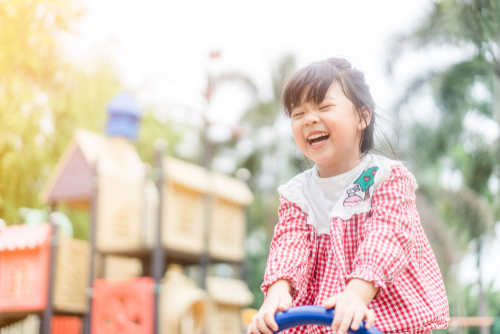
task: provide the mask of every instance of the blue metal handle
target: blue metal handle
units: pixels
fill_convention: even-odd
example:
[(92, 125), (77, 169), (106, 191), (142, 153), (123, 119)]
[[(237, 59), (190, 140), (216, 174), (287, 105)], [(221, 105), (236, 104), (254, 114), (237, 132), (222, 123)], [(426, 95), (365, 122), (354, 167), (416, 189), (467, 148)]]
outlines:
[[(310, 325), (316, 325), (331, 326), (334, 316), (334, 310), (318, 306), (299, 306), (283, 312), (276, 312), (275, 319), (278, 325), (279, 329), (276, 333), (280, 332), (289, 328), (297, 326)], [(358, 330), (349, 329), (347, 333), (366, 334), (384, 334), (375, 327), (366, 330), (364, 320)]]

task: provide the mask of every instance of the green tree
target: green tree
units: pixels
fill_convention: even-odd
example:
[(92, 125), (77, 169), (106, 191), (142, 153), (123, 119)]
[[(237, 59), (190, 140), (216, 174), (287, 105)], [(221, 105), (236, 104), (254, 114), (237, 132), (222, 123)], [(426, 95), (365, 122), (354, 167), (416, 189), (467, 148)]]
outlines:
[(56, 38), (63, 32), (67, 31), (70, 23), (79, 16), (81, 10), (64, 0), (49, 0), (27, 1), (6, 0), (0, 2), (0, 123), (2, 127), (0, 134), (0, 216), (10, 223), (15, 223), (19, 221), (17, 210), (20, 206), (38, 207), (37, 194), (41, 186), (44, 167), (51, 161), (44, 151), (47, 140), (54, 132), (54, 113), (51, 107), (51, 95), (59, 90), (64, 88), (67, 82), (67, 66), (62, 60)]
[[(406, 140), (402, 143), (407, 153), (406, 159), (411, 162), (413, 170), (417, 171), (425, 195), (434, 208), (436, 213), (446, 222), (448, 233), (452, 231), (458, 247), (448, 243), (448, 252), (464, 250), (468, 244), (474, 244), (479, 268), (481, 259), (480, 255), (487, 235), (492, 233), (492, 228), (495, 220), (494, 213), (497, 200), (488, 187), (488, 181), (498, 168), (498, 143), (488, 146), (481, 136), (470, 132), (463, 123), (467, 116), (482, 117), (498, 121), (500, 113), (500, 43), (500, 2), (496, 0), (490, 1), (474, 0), (470, 1), (452, 0), (441, 0), (434, 3), (431, 11), (416, 28), (407, 34), (401, 34), (393, 39), (388, 65), (388, 69), (391, 74), (395, 64), (403, 54), (411, 49), (418, 50), (428, 50), (445, 45), (458, 48), (472, 50), (472, 55), (442, 71), (436, 72), (430, 71), (410, 84), (400, 103), (395, 108), (400, 111), (402, 106), (412, 101), (425, 89), (431, 89), (437, 109), (432, 122), (422, 122), (412, 119), (406, 122)], [(454, 191), (446, 190), (439, 186), (439, 176), (446, 164), (449, 169), (457, 170), (462, 177), (462, 185)], [(482, 280), (480, 276), (478, 283), (480, 294), (478, 309), (478, 315), (486, 315), (487, 311)], [(491, 98), (480, 98), (473, 92), (479, 86), (490, 93)], [(408, 117), (399, 112), (400, 121)], [(438, 244), (433, 247), (444, 247)]]

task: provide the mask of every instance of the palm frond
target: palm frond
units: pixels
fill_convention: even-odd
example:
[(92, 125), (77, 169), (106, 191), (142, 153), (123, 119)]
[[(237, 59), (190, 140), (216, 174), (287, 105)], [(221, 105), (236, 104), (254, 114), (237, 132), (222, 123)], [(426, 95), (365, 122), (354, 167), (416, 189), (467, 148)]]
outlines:
[(394, 66), (397, 62), (407, 50), (421, 50), (432, 46), (453, 45), (457, 45), (465, 39), (456, 29), (459, 25), (458, 16), (456, 12), (455, 5), (448, 3), (451, 1), (443, 0), (445, 1), (435, 2), (429, 14), (421, 21), (420, 25), (417, 26), (408, 33), (398, 34), (393, 37), (389, 44), (389, 52), (386, 65), (387, 74), (392, 75)]
[(484, 60), (491, 63), (496, 69), (500, 71), (500, 59), (498, 59), (498, 49), (500, 45), (500, 0), (473, 0), (469, 1), (457, 0), (442, 0), (434, 3), (431, 11), (420, 24), (408, 33), (395, 35), (389, 44), (389, 52), (386, 67), (387, 73), (391, 75), (395, 65), (407, 49), (416, 50), (421, 50), (431, 47), (439, 47), (445, 45), (459, 46), (474, 45), (477, 55), (481, 56)]
[(474, 100), (471, 94), (471, 89), (477, 78), (482, 77), (488, 83), (491, 91), (491, 77), (494, 73), (490, 64), (484, 61), (483, 57), (477, 56), (473, 58), (465, 60), (451, 66), (446, 70), (436, 74), (433, 78), (432, 82), (435, 93), (436, 102), (440, 105), (445, 113), (450, 117), (456, 119), (462, 119), (466, 112), (471, 109), (471, 103)]
[(472, 241), (481, 242), (483, 236), (493, 233), (494, 221), (494, 213), (492, 208), (484, 197), (481, 196), (470, 188), (463, 186), (458, 192), (442, 191), (441, 209), (446, 221), (453, 227), (463, 243), (466, 245)]

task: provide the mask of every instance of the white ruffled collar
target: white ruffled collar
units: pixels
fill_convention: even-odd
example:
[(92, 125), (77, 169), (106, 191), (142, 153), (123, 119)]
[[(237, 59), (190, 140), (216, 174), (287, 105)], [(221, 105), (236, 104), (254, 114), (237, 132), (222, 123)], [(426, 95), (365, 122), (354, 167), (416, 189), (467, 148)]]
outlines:
[(326, 213), (319, 203), (315, 203), (311, 200), (313, 192), (318, 191), (318, 186), (314, 178), (317, 172), (316, 166), (298, 175), (284, 185), (280, 186), (278, 189), (279, 194), (298, 206), (303, 212), (307, 214), (307, 223), (313, 225), (318, 234), (330, 234), (330, 228), (329, 226), (331, 219), (337, 217), (343, 220), (349, 219), (354, 215), (369, 212), (371, 208), (371, 200), (374, 191), (379, 188), (380, 184), (389, 178), (391, 171), (391, 167), (395, 165), (402, 165), (400, 161), (395, 161), (379, 155), (367, 154), (360, 164), (362, 166), (360, 175), (353, 177), (346, 184), (345, 190), (330, 213)]

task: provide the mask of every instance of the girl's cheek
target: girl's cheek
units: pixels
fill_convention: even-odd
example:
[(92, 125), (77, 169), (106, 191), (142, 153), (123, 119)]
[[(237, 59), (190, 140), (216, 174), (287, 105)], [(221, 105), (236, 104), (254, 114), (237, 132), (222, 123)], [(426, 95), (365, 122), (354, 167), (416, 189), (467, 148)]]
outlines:
[(291, 128), (294, 139), (297, 145), (299, 145), (299, 144), (298, 140), (299, 142), (302, 136), (303, 138), (302, 129), (298, 124), (296, 124), (292, 123), (292, 127)]
[(299, 148), (300, 149), (302, 150), (301, 144), (302, 144), (298, 138), (297, 139), (295, 135), (294, 134), (294, 139), (295, 143)]
[(302, 134), (300, 132), (300, 136), (296, 136), (296, 135), (294, 132), (293, 135), (295, 143), (299, 149), (303, 154), (306, 154), (307, 147), (307, 143), (303, 138)]

